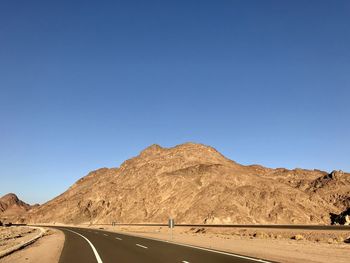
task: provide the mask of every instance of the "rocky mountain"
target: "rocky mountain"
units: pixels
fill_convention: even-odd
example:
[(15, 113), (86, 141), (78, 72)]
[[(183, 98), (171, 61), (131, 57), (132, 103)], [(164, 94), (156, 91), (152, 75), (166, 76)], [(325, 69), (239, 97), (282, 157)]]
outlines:
[(15, 194), (11, 193), (9, 193), (0, 198), (0, 218), (14, 218), (23, 214), (28, 211), (31, 207), (30, 205), (20, 200)]
[(189, 143), (170, 148), (163, 148), (155, 144), (141, 152), (138, 156), (126, 161), (118, 168), (103, 168), (92, 172), (79, 180), (64, 193), (41, 206), (30, 210), (26, 215), (26, 221), (36, 223), (110, 223), (114, 221), (126, 223), (165, 223), (169, 217), (174, 217), (177, 223), (209, 223), (298, 224), (331, 224), (330, 213), (340, 213), (349, 206), (350, 194), (350, 174), (339, 171), (335, 171), (329, 174), (323, 171), (298, 169), (290, 170), (281, 168), (273, 169), (257, 165), (244, 166), (226, 158), (212, 147), (199, 144)]

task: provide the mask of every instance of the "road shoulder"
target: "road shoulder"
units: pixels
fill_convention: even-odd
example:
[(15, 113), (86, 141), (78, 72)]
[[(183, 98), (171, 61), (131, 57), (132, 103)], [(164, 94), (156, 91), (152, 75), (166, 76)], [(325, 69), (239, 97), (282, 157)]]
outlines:
[(63, 233), (58, 230), (49, 228), (45, 235), (34, 243), (1, 259), (0, 258), (0, 263), (14, 263), (12, 262), (21, 263), (57, 263), (60, 257), (64, 243), (65, 238)]

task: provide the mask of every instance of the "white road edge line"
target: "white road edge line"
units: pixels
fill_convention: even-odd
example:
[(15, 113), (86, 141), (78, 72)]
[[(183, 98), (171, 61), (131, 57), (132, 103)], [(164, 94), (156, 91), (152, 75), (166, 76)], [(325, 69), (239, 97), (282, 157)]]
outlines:
[(89, 244), (91, 247), (93, 251), (95, 256), (98, 263), (103, 263), (103, 262), (100, 257), (96, 249), (90, 241), (91, 240), (89, 240), (84, 236), (72, 230), (68, 229), (65, 229), (80, 236), (86, 240)]
[(117, 237), (114, 239), (121, 240), (123, 239)]
[(138, 244), (135, 245), (145, 249), (148, 249), (148, 247)]
[(246, 256), (242, 256), (237, 254), (226, 252), (221, 251), (212, 249), (209, 249), (201, 247), (179, 243), (172, 241), (158, 239), (156, 238), (146, 237), (135, 235), (124, 233), (120, 233), (127, 236), (135, 237), (139, 238), (153, 240), (168, 243), (186, 247), (188, 247), (210, 252), (227, 255), (230, 256), (239, 258), (246, 259), (257, 262), (267, 263), (271, 263), (271, 261), (264, 260), (262, 259), (258, 259)]
[(261, 259), (257, 259), (248, 257), (235, 254), (231, 253), (227, 253), (222, 251), (212, 250), (213, 249), (208, 249), (201, 247), (194, 246), (190, 245), (177, 243), (173, 242), (169, 242), (171, 243), (183, 246), (197, 249), (205, 251), (213, 252), (221, 254), (235, 257), (239, 258), (246, 259), (253, 261), (265, 263), (270, 263), (270, 261), (266, 261)]

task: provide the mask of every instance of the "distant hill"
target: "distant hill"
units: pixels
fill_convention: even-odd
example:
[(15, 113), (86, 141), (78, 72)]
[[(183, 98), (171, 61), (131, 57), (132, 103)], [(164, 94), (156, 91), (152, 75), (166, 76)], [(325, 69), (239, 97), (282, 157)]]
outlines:
[(340, 213), (350, 206), (350, 174), (339, 171), (328, 173), (323, 171), (298, 169), (290, 170), (282, 168), (272, 169), (257, 165), (244, 166), (226, 158), (212, 147), (191, 143), (187, 143), (171, 148), (163, 148), (158, 145), (153, 145), (144, 150), (138, 156), (126, 161), (118, 168), (103, 168), (92, 172), (79, 180), (64, 193), (41, 206), (31, 209), (26, 215), (27, 222), (46, 223), (110, 223), (114, 221), (121, 223), (165, 223), (169, 217), (174, 217), (177, 223), (187, 223), (290, 224), (330, 224), (330, 213)]
[(16, 194), (10, 193), (9, 193), (0, 198), (0, 219), (8, 218), (11, 219), (19, 216), (30, 210), (31, 206), (28, 204), (22, 201), (18, 198)]

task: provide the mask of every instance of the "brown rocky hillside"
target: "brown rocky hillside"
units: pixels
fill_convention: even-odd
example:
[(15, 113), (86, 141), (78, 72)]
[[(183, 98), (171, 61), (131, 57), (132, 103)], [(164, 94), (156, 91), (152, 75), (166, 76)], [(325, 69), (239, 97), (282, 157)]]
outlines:
[(279, 224), (330, 224), (330, 213), (340, 213), (349, 206), (350, 194), (350, 174), (339, 171), (329, 174), (323, 171), (298, 169), (292, 170), (266, 168), (258, 165), (244, 166), (226, 158), (213, 148), (200, 144), (188, 143), (171, 148), (163, 148), (157, 145), (153, 145), (141, 152), (139, 156), (126, 161), (118, 168), (103, 168), (92, 172), (78, 181), (65, 192), (42, 206), (34, 208), (27, 213), (27, 222), (44, 223), (110, 223), (114, 221), (126, 223), (165, 223), (169, 217), (174, 217), (177, 223), (236, 223)]
[(0, 198), (0, 219), (4, 220), (5, 219), (9, 218), (10, 219), (15, 218), (23, 214), (31, 208), (32, 207), (28, 204), (20, 200), (19, 199), (15, 194), (11, 193), (9, 193)]

